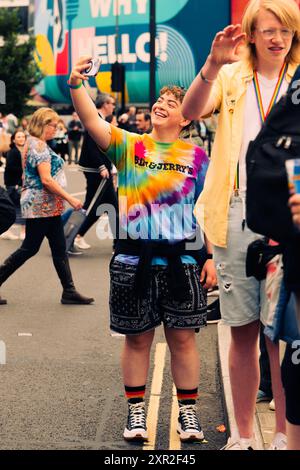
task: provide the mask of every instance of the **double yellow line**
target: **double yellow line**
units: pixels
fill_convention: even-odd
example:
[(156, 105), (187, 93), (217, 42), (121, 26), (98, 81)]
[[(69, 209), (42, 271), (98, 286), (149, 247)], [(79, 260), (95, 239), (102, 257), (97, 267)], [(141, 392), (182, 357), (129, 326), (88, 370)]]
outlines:
[[(159, 413), (159, 409), (165, 363), (167, 343), (157, 343), (155, 351), (154, 364), (154, 368), (151, 388), (147, 418), (147, 425), (149, 437), (149, 441), (143, 446), (143, 450), (155, 450), (155, 446)], [(176, 431), (178, 414), (178, 405), (175, 386), (173, 386), (172, 399), (172, 405), (170, 425), (169, 444), (169, 450), (181, 450), (180, 440)]]

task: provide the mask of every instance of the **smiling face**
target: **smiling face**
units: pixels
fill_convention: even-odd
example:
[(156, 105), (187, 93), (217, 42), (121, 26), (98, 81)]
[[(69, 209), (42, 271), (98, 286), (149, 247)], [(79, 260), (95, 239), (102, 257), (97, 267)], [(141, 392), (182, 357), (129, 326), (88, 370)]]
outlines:
[(280, 20), (272, 13), (264, 9), (262, 9), (258, 14), (254, 30), (250, 42), (254, 45), (258, 62), (264, 61), (270, 63), (283, 63), (290, 51), (292, 44), (294, 32), (289, 29), (286, 25), (282, 24)]
[(14, 137), (14, 141), (15, 145), (19, 147), (23, 147), (25, 143), (26, 139), (26, 136), (24, 132), (20, 131), (18, 131), (15, 135)]
[(151, 113), (151, 119), (153, 128), (170, 128), (175, 129), (177, 128), (179, 132), (191, 121), (184, 119), (181, 111), (182, 105), (181, 101), (171, 92), (165, 92), (158, 98), (157, 102), (153, 105)]

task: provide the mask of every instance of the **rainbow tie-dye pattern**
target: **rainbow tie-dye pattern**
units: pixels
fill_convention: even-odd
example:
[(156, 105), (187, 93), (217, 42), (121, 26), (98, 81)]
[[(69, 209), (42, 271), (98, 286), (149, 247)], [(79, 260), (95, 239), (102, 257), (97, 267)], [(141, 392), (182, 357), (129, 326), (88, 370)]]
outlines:
[(202, 189), (209, 161), (207, 155), (201, 148), (181, 140), (171, 143), (164, 143), (156, 142), (149, 134), (137, 135), (111, 126), (112, 134), (111, 144), (107, 152), (108, 156), (118, 168), (120, 222), (121, 228), (127, 232), (132, 238), (141, 238), (147, 240), (168, 240), (172, 242), (195, 236), (196, 220), (193, 213), (195, 203)]

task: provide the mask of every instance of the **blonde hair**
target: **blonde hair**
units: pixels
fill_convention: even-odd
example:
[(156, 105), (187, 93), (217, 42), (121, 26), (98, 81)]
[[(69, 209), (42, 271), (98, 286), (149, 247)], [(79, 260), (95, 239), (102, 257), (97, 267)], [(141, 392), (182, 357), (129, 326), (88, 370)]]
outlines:
[(291, 48), (287, 56), (286, 61), (289, 63), (300, 63), (300, 12), (299, 7), (294, 0), (250, 0), (247, 6), (243, 17), (242, 26), (242, 30), (247, 36), (246, 40), (252, 63), (254, 64), (256, 57), (255, 45), (249, 42), (254, 30), (259, 12), (263, 9), (274, 14), (281, 23), (290, 30), (294, 31), (294, 35)]
[(44, 127), (48, 124), (53, 120), (57, 121), (59, 120), (59, 116), (58, 115), (55, 111), (50, 108), (40, 108), (33, 114), (31, 119), (30, 122), (28, 130), (30, 134), (31, 135), (35, 137), (39, 138), (43, 135)]

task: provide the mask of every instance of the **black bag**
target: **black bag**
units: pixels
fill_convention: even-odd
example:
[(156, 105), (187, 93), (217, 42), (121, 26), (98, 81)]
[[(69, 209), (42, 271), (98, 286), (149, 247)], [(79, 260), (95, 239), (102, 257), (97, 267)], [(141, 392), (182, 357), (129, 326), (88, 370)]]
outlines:
[(288, 92), (272, 109), (256, 139), (250, 143), (246, 157), (247, 173), (247, 186), (246, 209), (247, 224), (251, 230), (279, 242), (286, 242), (294, 238), (298, 232), (293, 223), (291, 214), (288, 205), (289, 193), (287, 176), (284, 162), (289, 159), (300, 158), (300, 116), (299, 93), (295, 88), (297, 78), (300, 78), (300, 66), (298, 68)]
[(1, 234), (8, 230), (15, 221), (16, 217), (16, 213), (14, 205), (10, 199), (8, 195), (6, 190), (0, 186), (0, 234)]
[(267, 270), (267, 265), (275, 255), (282, 253), (282, 249), (279, 245), (275, 246), (268, 245), (268, 240), (264, 238), (255, 241), (251, 243), (248, 247), (246, 259), (246, 273), (247, 277), (254, 276), (259, 282), (266, 278)]

